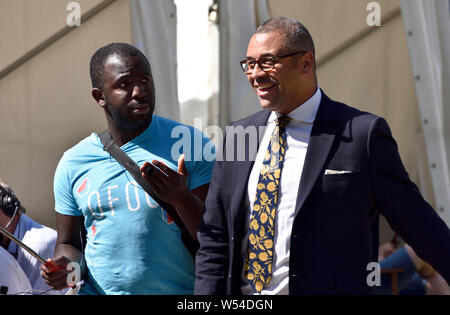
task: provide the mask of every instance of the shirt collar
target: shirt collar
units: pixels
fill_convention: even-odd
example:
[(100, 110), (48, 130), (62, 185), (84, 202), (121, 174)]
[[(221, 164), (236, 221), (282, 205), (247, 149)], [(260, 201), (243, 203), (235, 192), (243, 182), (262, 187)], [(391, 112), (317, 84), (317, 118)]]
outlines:
[[(318, 87), (314, 95), (305, 102), (289, 113), (287, 116), (292, 118), (292, 119), (308, 123), (313, 123), (315, 119), (319, 106), (321, 101), (322, 95), (320, 88)], [(268, 124), (274, 121), (281, 115), (273, 111), (269, 117)]]

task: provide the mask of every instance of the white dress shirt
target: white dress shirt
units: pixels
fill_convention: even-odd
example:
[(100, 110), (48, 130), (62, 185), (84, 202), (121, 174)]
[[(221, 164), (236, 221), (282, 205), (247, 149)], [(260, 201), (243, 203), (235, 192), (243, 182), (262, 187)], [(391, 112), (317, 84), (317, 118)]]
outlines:
[[(45, 259), (53, 258), (57, 235), (56, 231), (48, 227), (42, 225), (36, 222), (24, 214), (21, 214), (20, 218), (14, 232), (15, 236)], [(41, 275), (41, 263), (30, 254), (15, 243), (10, 240), (8, 251), (15, 256), (18, 262), (27, 276), (31, 285), (33, 290), (40, 292), (48, 291), (47, 294), (64, 294), (67, 290), (56, 291), (56, 290), (47, 291), (51, 289), (45, 282)]]
[[(272, 278), (268, 286), (260, 292), (263, 294), (288, 294), (290, 242), (298, 191), (311, 131), (322, 97), (321, 91), (318, 87), (316, 93), (308, 100), (287, 115), (292, 119), (286, 127), (286, 147), (285, 158), (280, 180), (279, 195), (279, 203), (276, 211), (274, 241), (274, 250), (272, 266)], [(246, 206), (249, 210), (249, 215), (247, 218), (247, 226), (251, 217), (251, 209), (253, 208), (260, 171), (270, 140), (271, 136), (276, 124), (275, 120), (281, 115), (273, 111), (268, 119), (267, 126), (262, 140), (248, 181), (247, 202)], [(242, 270), (242, 277), (244, 285), (241, 288), (243, 294), (254, 294), (253, 290), (246, 279)], [(242, 251), (243, 257), (246, 257), (248, 244), (248, 236), (242, 241)]]
[(10, 253), (5, 250), (1, 245), (0, 248), (0, 285), (2, 289), (3, 294), (13, 295), (18, 294), (30, 294), (31, 290), (31, 286), (29, 281), (24, 272), (19, 264)]

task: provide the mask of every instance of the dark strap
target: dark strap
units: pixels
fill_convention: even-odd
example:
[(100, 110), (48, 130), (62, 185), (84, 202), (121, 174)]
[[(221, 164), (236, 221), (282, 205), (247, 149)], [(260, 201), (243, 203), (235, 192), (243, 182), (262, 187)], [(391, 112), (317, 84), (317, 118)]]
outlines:
[(136, 181), (169, 215), (181, 230), (181, 238), (184, 244), (194, 258), (199, 245), (198, 242), (192, 238), (174, 207), (168, 203), (160, 199), (154, 192), (150, 185), (142, 176), (139, 166), (124, 152), (114, 142), (108, 131), (105, 131), (98, 135), (103, 145), (103, 149), (107, 152), (120, 164), (129, 172)]

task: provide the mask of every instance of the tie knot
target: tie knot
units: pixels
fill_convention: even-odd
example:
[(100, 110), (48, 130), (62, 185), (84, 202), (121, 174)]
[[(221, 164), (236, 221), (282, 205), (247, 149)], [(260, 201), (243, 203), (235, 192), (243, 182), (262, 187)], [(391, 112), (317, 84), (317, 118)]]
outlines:
[(291, 118), (287, 116), (280, 116), (276, 121), (277, 127), (278, 125), (280, 129), (285, 129), (286, 125), (290, 122)]

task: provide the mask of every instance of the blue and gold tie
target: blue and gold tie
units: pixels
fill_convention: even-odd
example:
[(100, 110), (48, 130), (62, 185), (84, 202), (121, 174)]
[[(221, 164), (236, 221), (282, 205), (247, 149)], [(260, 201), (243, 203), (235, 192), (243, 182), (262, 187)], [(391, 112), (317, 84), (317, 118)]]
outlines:
[(270, 143), (264, 158), (259, 177), (254, 205), (253, 206), (249, 229), (249, 240), (247, 260), (245, 268), (246, 276), (255, 292), (260, 293), (262, 289), (266, 287), (272, 278), (272, 267), (274, 244), (274, 224), (278, 198), (279, 185), (280, 181), (286, 146), (286, 134), (285, 129), (291, 118), (286, 116), (282, 116), (277, 119), (275, 128), (271, 136)]

